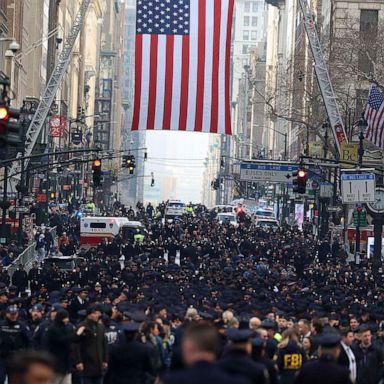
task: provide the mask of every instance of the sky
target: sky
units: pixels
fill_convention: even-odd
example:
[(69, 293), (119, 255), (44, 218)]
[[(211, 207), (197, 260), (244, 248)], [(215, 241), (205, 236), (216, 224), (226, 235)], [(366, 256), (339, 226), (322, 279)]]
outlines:
[(161, 186), (161, 180), (167, 177), (172, 176), (177, 178), (176, 191), (174, 198), (187, 202), (201, 202), (201, 196), (204, 168), (203, 162), (207, 155), (209, 138), (209, 134), (205, 133), (187, 132), (181, 132), (175, 131), (171, 132), (163, 131), (147, 131), (147, 135), (148, 160), (146, 164), (146, 174), (153, 172), (157, 184)]

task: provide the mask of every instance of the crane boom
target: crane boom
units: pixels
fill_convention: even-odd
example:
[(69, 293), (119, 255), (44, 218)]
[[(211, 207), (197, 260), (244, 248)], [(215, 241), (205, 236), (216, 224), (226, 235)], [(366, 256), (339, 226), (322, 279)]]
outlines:
[[(26, 157), (24, 165), (26, 168), (29, 162), (28, 157), (31, 155), (40, 133), (45, 122), (65, 73), (71, 60), (71, 55), (77, 38), (82, 28), (91, 0), (83, 0), (75, 18), (70, 32), (65, 41), (63, 49), (59, 56), (58, 60), (46, 87), (43, 92), (38, 106), (32, 120), (26, 133), (25, 148), (24, 156)], [(21, 162), (17, 160), (12, 163), (9, 171), (10, 179), (10, 184), (11, 190), (15, 190), (16, 185), (20, 177)], [(18, 159), (23, 155), (19, 152), (16, 158)]]
[(314, 19), (313, 14), (307, 0), (298, 0), (303, 14), (305, 28), (314, 60), (315, 66), (315, 70), (319, 86), (333, 132), (338, 153), (340, 154), (340, 148), (342, 143), (347, 143), (348, 141), (343, 122), (339, 110), (332, 84), (330, 78), (322, 48)]

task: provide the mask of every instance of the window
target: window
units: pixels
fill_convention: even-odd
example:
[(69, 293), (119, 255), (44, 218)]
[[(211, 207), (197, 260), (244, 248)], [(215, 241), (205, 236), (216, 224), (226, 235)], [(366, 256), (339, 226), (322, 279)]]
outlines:
[(249, 32), (248, 30), (244, 30), (243, 33), (243, 40), (249, 40)]
[(258, 12), (258, 3), (257, 2), (253, 2), (252, 5), (252, 11), (254, 12)]
[(256, 27), (257, 25), (257, 17), (253, 16), (252, 19), (252, 27)]
[(246, 1), (244, 7), (244, 11), (246, 12), (250, 12), (251, 8), (251, 4), (250, 1)]
[(360, 44), (366, 45), (367, 53), (361, 52), (359, 56), (359, 69), (363, 72), (367, 74), (373, 72), (374, 68), (372, 61), (376, 60), (376, 53), (375, 44), (377, 39), (378, 29), (378, 10), (361, 10), (360, 19)]
[(250, 18), (249, 16), (245, 16), (244, 19), (244, 26), (247, 27), (250, 25)]
[(257, 40), (257, 31), (251, 31), (251, 40)]
[(248, 52), (248, 45), (243, 45), (243, 49), (242, 52), (243, 54), (247, 54)]
[(94, 223), (90, 223), (90, 228), (95, 228), (99, 229), (106, 228), (106, 223), (104, 223), (106, 222), (102, 223), (92, 222)]

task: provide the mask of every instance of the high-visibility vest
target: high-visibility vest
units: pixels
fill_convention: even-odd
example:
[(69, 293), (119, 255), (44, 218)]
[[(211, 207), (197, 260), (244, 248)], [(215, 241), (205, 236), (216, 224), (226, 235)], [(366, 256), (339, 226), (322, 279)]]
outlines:
[(134, 237), (135, 242), (142, 243), (144, 240), (145, 236), (139, 233), (137, 234), (135, 234)]

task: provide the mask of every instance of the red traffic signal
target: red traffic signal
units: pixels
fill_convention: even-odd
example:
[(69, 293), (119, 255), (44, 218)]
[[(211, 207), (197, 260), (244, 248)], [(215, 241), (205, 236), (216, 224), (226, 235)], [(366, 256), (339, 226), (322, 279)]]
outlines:
[(308, 171), (304, 168), (300, 168), (297, 170), (298, 171), (293, 173), (293, 190), (295, 193), (304, 194), (306, 193), (306, 185), (308, 178)]

